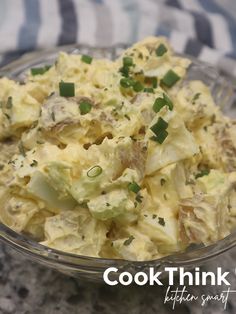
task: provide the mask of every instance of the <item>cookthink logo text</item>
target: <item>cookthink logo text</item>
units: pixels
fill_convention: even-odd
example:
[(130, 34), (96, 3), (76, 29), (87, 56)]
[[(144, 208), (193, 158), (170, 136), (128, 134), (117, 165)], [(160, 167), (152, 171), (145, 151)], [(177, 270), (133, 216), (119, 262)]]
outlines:
[[(134, 274), (127, 271), (119, 272), (119, 269), (115, 267), (111, 267), (106, 269), (103, 275), (104, 282), (111, 286), (115, 286), (119, 284), (127, 286), (133, 283), (141, 286), (147, 284), (151, 286), (156, 285), (161, 286), (168, 285), (165, 292), (164, 303), (171, 303), (174, 310), (176, 303), (191, 302), (198, 300), (201, 302), (201, 306), (205, 306), (210, 301), (222, 302), (223, 308), (226, 309), (229, 295), (236, 292), (236, 290), (231, 289), (230, 276), (230, 272), (224, 271), (219, 267), (214, 271), (200, 271), (200, 267), (196, 267), (192, 272), (185, 271), (184, 267), (168, 267), (164, 268), (164, 271), (157, 271), (151, 266), (146, 273), (141, 271)], [(189, 286), (208, 286), (207, 291), (211, 292), (209, 286), (215, 286), (224, 287), (219, 293), (213, 295), (208, 293), (206, 294), (197, 295), (190, 292), (187, 288)], [(163, 281), (162, 277), (166, 277), (165, 281)]]

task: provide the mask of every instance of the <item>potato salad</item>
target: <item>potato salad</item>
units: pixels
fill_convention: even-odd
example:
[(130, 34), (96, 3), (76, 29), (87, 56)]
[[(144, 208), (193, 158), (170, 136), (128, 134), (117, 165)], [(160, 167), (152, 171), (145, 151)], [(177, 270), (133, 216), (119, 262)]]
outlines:
[(117, 60), (95, 59), (88, 55), (60, 53), (54, 65), (31, 68), (22, 83), (4, 77), (0, 79), (0, 221), (17, 232), (24, 234), (45, 246), (79, 255), (140, 261), (157, 259), (164, 256), (185, 250), (191, 244), (210, 244), (229, 235), (236, 223), (236, 122), (225, 116), (216, 105), (207, 86), (201, 81), (185, 79), (190, 63), (188, 59), (175, 55), (165, 38), (149, 37), (128, 48)]

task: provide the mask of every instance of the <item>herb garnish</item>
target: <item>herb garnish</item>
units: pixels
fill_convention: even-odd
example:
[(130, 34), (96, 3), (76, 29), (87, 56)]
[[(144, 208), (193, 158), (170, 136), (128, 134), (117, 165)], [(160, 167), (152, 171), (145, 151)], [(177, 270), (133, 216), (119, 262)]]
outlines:
[(34, 159), (30, 165), (32, 167), (36, 167), (38, 164), (39, 163), (35, 160)]
[(163, 56), (167, 51), (167, 49), (165, 45), (164, 44), (160, 44), (157, 48), (156, 51), (156, 55), (159, 57)]
[(131, 235), (128, 239), (124, 241), (123, 245), (127, 246), (131, 244), (131, 243), (135, 238)]
[(201, 94), (199, 91), (198, 93), (197, 93), (193, 96), (192, 103), (193, 104), (195, 104), (196, 100), (198, 100)]
[(208, 175), (210, 172), (210, 170), (209, 169), (205, 169), (201, 171), (195, 175), (195, 179)]
[(131, 182), (133, 183), (129, 183), (128, 188), (129, 190), (137, 194), (141, 189), (141, 187), (135, 182)]
[(174, 71), (170, 69), (164, 76), (161, 81), (161, 83), (162, 83), (168, 87), (170, 88), (171, 87), (177, 82), (180, 78)]
[(82, 101), (79, 103), (79, 107), (81, 115), (84, 115), (90, 112), (92, 108), (92, 104), (90, 102), (86, 101)]
[(42, 75), (50, 69), (52, 67), (49, 65), (45, 65), (44, 67), (32, 68), (31, 69), (31, 75), (35, 76), (38, 75)]
[(91, 64), (93, 59), (91, 56), (87, 55), (82, 55), (81, 57), (81, 61), (87, 64)]
[(9, 96), (8, 98), (5, 107), (6, 105), (6, 109), (11, 109), (13, 105), (12, 96)]
[(63, 82), (63, 81), (59, 83), (59, 88), (60, 96), (63, 97), (74, 97), (75, 95), (75, 84), (70, 82)]
[(25, 149), (22, 142), (20, 141), (18, 145), (19, 150), (20, 154), (24, 156), (25, 158), (26, 154)]
[(158, 222), (161, 226), (165, 226), (165, 222), (164, 218), (160, 217), (158, 217)]

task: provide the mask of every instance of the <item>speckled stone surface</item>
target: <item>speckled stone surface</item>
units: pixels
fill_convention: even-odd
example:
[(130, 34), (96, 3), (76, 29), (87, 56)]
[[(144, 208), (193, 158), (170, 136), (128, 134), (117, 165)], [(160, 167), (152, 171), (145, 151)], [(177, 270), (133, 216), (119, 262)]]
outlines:
[[(166, 289), (158, 286), (150, 287), (148, 286), (110, 287), (104, 284), (92, 284), (80, 283), (79, 281), (33, 263), (4, 245), (0, 244), (0, 313), (33, 314), (60, 314), (73, 313), (86, 314), (90, 313), (125, 314), (173, 313), (182, 314), (191, 313), (195, 314), (206, 313), (204, 314), (212, 313), (216, 314), (225, 313), (236, 314), (236, 294), (232, 294), (229, 299), (226, 311), (223, 311), (223, 307), (220, 302), (212, 301), (206, 306), (202, 308), (199, 300), (191, 303), (186, 303), (176, 306), (175, 311), (173, 311), (170, 304), (163, 304), (164, 296)], [(234, 249), (207, 263), (201, 269), (205, 271), (213, 271), (217, 266), (221, 266), (224, 271), (229, 271), (233, 274), (230, 277), (231, 289), (236, 289), (236, 276), (234, 272), (236, 257), (236, 249)], [(224, 289), (217, 287), (201, 287), (188, 287), (188, 291), (196, 295), (207, 294), (215, 295)]]

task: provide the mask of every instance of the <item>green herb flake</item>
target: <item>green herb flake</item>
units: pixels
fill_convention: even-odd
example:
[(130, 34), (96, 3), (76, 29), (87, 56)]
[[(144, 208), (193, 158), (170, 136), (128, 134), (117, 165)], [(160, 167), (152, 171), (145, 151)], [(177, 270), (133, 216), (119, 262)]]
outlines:
[(140, 59), (143, 59), (143, 54), (140, 52), (138, 55), (139, 60)]
[(130, 121), (131, 120), (129, 116), (126, 114), (123, 116), (128, 120)]
[(134, 236), (133, 238), (132, 234), (129, 238), (124, 241), (123, 245), (127, 246), (130, 245), (135, 238)]
[(53, 110), (51, 113), (51, 117), (54, 122), (55, 122), (55, 112)]
[(158, 216), (155, 214), (153, 214), (152, 217), (154, 219)]
[(24, 156), (25, 158), (26, 156), (26, 154), (25, 149), (22, 142), (20, 141), (18, 145), (18, 147), (20, 154)]
[(153, 88), (149, 88), (147, 87), (143, 89), (143, 92), (148, 93), (154, 93), (154, 89)]
[(181, 78), (172, 70), (169, 70), (164, 76), (161, 81), (161, 83), (162, 83), (166, 86), (170, 88), (171, 87)]
[(161, 178), (160, 183), (162, 187), (166, 182), (167, 181), (163, 178)]
[(92, 104), (90, 102), (86, 101), (82, 101), (79, 103), (79, 107), (81, 115), (84, 115), (90, 112), (92, 108)]
[(0, 171), (4, 169), (4, 165), (2, 164), (0, 164)]
[(156, 77), (152, 77), (151, 80), (152, 82), (152, 86), (154, 89), (158, 87), (158, 81)]
[(198, 94), (197, 92), (194, 96), (193, 95), (192, 104), (196, 104), (195, 103), (199, 98), (201, 94), (199, 91)]
[(165, 222), (164, 218), (160, 217), (158, 217), (158, 222), (161, 226), (165, 226)]
[(141, 189), (141, 187), (135, 182), (131, 182), (133, 183), (129, 183), (128, 188), (129, 190), (137, 194)]
[(6, 113), (4, 113), (5, 117), (10, 121), (11, 120), (10, 116)]
[(32, 167), (36, 167), (38, 164), (39, 163), (35, 160), (34, 159), (30, 165)]
[(89, 178), (94, 178), (98, 176), (102, 173), (103, 170), (102, 169), (99, 165), (96, 165), (94, 166), (88, 170), (87, 175)]
[(13, 97), (9, 96), (6, 103), (6, 109), (11, 109), (13, 107), (13, 103), (12, 98)]
[(210, 172), (210, 170), (209, 169), (205, 169), (203, 170), (197, 174), (195, 175), (195, 179), (208, 175)]
[(138, 203), (142, 203), (143, 196), (142, 196), (139, 194), (138, 193), (135, 199)]
[(87, 64), (91, 64), (93, 59), (91, 56), (87, 55), (82, 55), (81, 57), (81, 61)]
[(75, 84), (70, 82), (63, 82), (63, 81), (59, 83), (59, 88), (60, 96), (63, 97), (74, 97), (75, 95)]
[(167, 49), (165, 45), (164, 44), (160, 44), (157, 48), (156, 51), (156, 55), (159, 57), (163, 56), (167, 51)]

